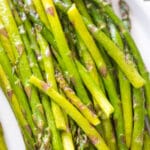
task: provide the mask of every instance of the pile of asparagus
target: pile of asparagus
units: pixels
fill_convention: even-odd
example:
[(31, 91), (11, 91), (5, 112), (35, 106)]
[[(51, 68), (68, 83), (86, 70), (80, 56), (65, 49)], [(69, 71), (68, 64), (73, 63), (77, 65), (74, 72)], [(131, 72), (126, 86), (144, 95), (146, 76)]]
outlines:
[(26, 149), (33, 150), (33, 149), (44, 150), (106, 150), (112, 149), (113, 150), (147, 150), (150, 146), (150, 126), (149, 122), (150, 116), (150, 82), (149, 75), (138, 49), (133, 39), (130, 34), (130, 25), (128, 9), (127, 5), (121, 0), (120, 5), (122, 20), (120, 20), (114, 12), (111, 5), (105, 1), (101, 0), (18, 0), (0, 0), (0, 84), (14, 112), (24, 139)]

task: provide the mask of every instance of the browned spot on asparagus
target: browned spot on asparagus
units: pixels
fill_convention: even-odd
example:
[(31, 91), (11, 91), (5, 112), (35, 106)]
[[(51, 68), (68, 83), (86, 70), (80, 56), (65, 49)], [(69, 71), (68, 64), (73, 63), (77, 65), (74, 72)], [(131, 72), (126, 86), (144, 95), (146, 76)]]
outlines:
[(8, 37), (8, 35), (7, 31), (3, 28), (0, 29), (0, 34), (1, 34), (6, 37)]
[(52, 7), (48, 7), (46, 11), (46, 12), (52, 16), (56, 15), (55, 14), (55, 11), (53, 7), (51, 6)]

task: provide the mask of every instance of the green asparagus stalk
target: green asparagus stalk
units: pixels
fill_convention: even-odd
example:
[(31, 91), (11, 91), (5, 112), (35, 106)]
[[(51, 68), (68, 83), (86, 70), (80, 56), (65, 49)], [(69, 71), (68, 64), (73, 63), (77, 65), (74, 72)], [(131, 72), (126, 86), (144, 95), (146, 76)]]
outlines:
[(142, 89), (137, 89), (133, 88), (133, 98), (134, 114), (134, 123), (133, 130), (132, 139), (131, 146), (131, 150), (142, 150), (143, 145), (144, 131), (144, 114), (145, 116), (144, 107), (144, 102), (143, 89), (141, 88)]
[(15, 94), (14, 93), (12, 89), (5, 73), (1, 65), (0, 66), (0, 81), (2, 85), (3, 89), (3, 90), (5, 93), (13, 110), (17, 120), (18, 120), (18, 122), (23, 133), (24, 138), (27, 143), (26, 142), (27, 147), (34, 148), (35, 144), (34, 138), (32, 136), (32, 132), (30, 126), (25, 119), (22, 112), (21, 111), (18, 101)]
[[(122, 51), (100, 30), (98, 30), (98, 28), (88, 20), (85, 17), (85, 22), (88, 28), (93, 35), (96, 40), (101, 44), (102, 44), (105, 49), (110, 56), (114, 59), (119, 66), (121, 70), (122, 70), (133, 85), (137, 88), (138, 88), (144, 85), (145, 81), (144, 80), (137, 71), (135, 67), (132, 62), (133, 61), (127, 60), (126, 60), (124, 55)], [(84, 36), (84, 42), (88, 42), (93, 41), (92, 37), (90, 35), (86, 30), (87, 30), (85, 25), (82, 19), (82, 18), (79, 13), (75, 6), (76, 5), (72, 5), (72, 6), (68, 11), (68, 15), (70, 19), (70, 20), (74, 25), (74, 26), (80, 35), (83, 39), (83, 34)], [(83, 33), (87, 33), (86, 36)], [(88, 41), (89, 39), (90, 37), (90, 41)], [(82, 34), (81, 33), (82, 30)]]
[(19, 104), (22, 112), (25, 118), (28, 122), (31, 128), (34, 135), (35, 137), (37, 130), (36, 132), (36, 128), (32, 119), (32, 115), (28, 102), (28, 100), (22, 88), (22, 84), (21, 86), (20, 81), (13, 71), (12, 68), (12, 67), (6, 54), (4, 51), (3, 47), (1, 46), (1, 42), (0, 44), (0, 63), (3, 67), (4, 70), (7, 75), (11, 85), (12, 89), (13, 89), (16, 96), (19, 101)]
[(0, 124), (0, 149), (3, 150), (7, 150), (7, 148), (4, 138), (3, 131), (1, 123)]
[[(132, 132), (133, 123), (132, 122), (133, 118), (132, 120), (132, 106), (131, 93), (131, 89), (129, 81), (128, 81), (124, 75), (120, 70), (118, 67), (118, 74), (120, 89), (121, 99), (123, 110), (124, 121), (125, 129), (125, 133), (126, 141), (128, 148), (130, 147)], [(121, 49), (124, 49), (123, 42), (121, 38), (120, 34), (117, 30), (114, 24), (110, 23), (112, 22), (110, 20), (109, 26), (112, 39)], [(126, 55), (128, 55), (127, 53)]]
[(104, 131), (104, 138), (109, 148), (111, 148), (113, 150), (117, 150), (117, 144), (114, 130), (111, 119), (103, 119), (102, 122), (102, 128)]
[(97, 85), (93, 79), (89, 76), (86, 69), (77, 61), (76, 60), (76, 64), (81, 77), (84, 83), (87, 87), (95, 99), (99, 105), (99, 106), (102, 110), (106, 116), (106, 118), (109, 118), (111, 113), (113, 113), (114, 110), (112, 106), (107, 99), (102, 91)]
[(15, 65), (16, 61), (15, 63), (15, 58), (14, 54), (12, 50), (13, 48), (10, 42), (6, 29), (5, 29), (3, 24), (0, 18), (0, 40), (4, 48), (7, 52), (7, 54), (12, 64)]
[(30, 82), (41, 90), (46, 94), (52, 98), (59, 106), (65, 110), (68, 115), (74, 119), (79, 126), (80, 126), (90, 139), (93, 144), (98, 150), (102, 149), (103, 150), (107, 150), (109, 149), (102, 138), (99, 134), (89, 123), (81, 114), (72, 104), (52, 88), (50, 84), (46, 84), (46, 83), (31, 75)]
[(130, 34), (130, 33), (121, 20), (114, 12), (110, 6), (106, 3), (102, 2), (104, 1), (94, 0), (95, 3), (105, 10), (105, 14), (106, 12), (113, 21), (119, 28), (121, 32), (124, 36), (128, 44), (130, 49), (133, 56), (136, 61), (139, 71), (146, 82), (144, 87), (146, 96), (146, 106), (148, 113), (150, 119), (150, 91), (149, 93), (150, 89), (150, 85), (149, 74), (145, 66), (144, 62), (142, 58), (139, 50), (134, 41), (134, 40)]
[(127, 79), (121, 71), (119, 70), (118, 76), (119, 80), (120, 88), (121, 99), (123, 112), (124, 120), (125, 133), (126, 143), (129, 149), (130, 146), (132, 133), (133, 124), (132, 107), (131, 93), (131, 89), (130, 84)]
[[(53, 86), (55, 90), (58, 90), (57, 87), (55, 76), (53, 63), (52, 60), (50, 49), (48, 44), (42, 36), (38, 33), (37, 34), (37, 40), (39, 44), (41, 49), (41, 53), (43, 58), (44, 66), (46, 74), (46, 79), (48, 83), (52, 83)], [(52, 110), (54, 115), (57, 128), (62, 130), (66, 130), (66, 125), (65, 120), (63, 114), (61, 110), (58, 106), (58, 105), (52, 102)]]
[(62, 89), (66, 95), (73, 105), (75, 105), (82, 114), (83, 115), (84, 115), (89, 122), (94, 125), (98, 125), (100, 122), (97, 116), (88, 108), (87, 107), (86, 105), (82, 103), (80, 99), (76, 96), (75, 92), (71, 89), (63, 77), (62, 72), (61, 74), (60, 70), (57, 69), (55, 76), (57, 81), (59, 84), (60, 88), (62, 88)]
[[(101, 78), (98, 74), (95, 63), (94, 62), (84, 43), (80, 37), (81, 36), (77, 35), (77, 46), (79, 53), (79, 54), (82, 59), (85, 66), (88, 71), (88, 72), (91, 76), (97, 85), (101, 88), (104, 93), (105, 93), (105, 89)], [(93, 101), (96, 112), (99, 114), (101, 113), (100, 108), (96, 100), (93, 97)]]
[(85, 89), (83, 85), (82, 84), (81, 80), (78, 73), (72, 58), (71, 57), (71, 52), (68, 45), (63, 32), (62, 29), (57, 13), (53, 2), (52, 0), (45, 0), (43, 1), (42, 1), (46, 12), (47, 12), (48, 19), (52, 29), (52, 32), (56, 41), (58, 49), (59, 52), (62, 58), (64, 59), (65, 65), (67, 69), (72, 82), (76, 90), (78, 95), (85, 104), (90, 105), (91, 103), (89, 99)]
[[(46, 73), (46, 78), (47, 82), (52, 84), (55, 90), (58, 90), (56, 83), (55, 75), (54, 70), (53, 62), (52, 61), (51, 52), (48, 44), (42, 36), (43, 35), (40, 35), (37, 31), (37, 39), (41, 49), (41, 53), (43, 58), (45, 71)], [(61, 135), (64, 149), (66, 146), (66, 145), (65, 141), (69, 143), (73, 148), (72, 138), (69, 131), (68, 132), (68, 128), (67, 121), (64, 120), (66, 120), (64, 114), (60, 108), (56, 105), (57, 104), (53, 102), (51, 103), (52, 105), (52, 110), (55, 117), (57, 117), (57, 120), (59, 125), (59, 129), (64, 130)], [(57, 127), (57, 123), (55, 119), (56, 125)], [(55, 116), (56, 115), (58, 116)]]
[(77, 38), (78, 42), (77, 41), (78, 46), (78, 50), (81, 57), (82, 59), (83, 57), (83, 61), (84, 63), (86, 68), (90, 74), (91, 76), (95, 81), (98, 86), (100, 86), (104, 93), (105, 91), (104, 87), (101, 77), (99, 77), (95, 64), (92, 58), (85, 45), (80, 36), (78, 34)]

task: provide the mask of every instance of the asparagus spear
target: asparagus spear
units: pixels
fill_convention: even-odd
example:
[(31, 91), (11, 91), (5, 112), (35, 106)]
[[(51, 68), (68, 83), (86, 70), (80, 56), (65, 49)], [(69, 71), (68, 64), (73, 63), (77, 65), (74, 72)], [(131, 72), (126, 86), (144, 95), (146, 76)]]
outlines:
[(22, 112), (21, 111), (18, 101), (15, 94), (14, 93), (12, 89), (5, 73), (1, 65), (0, 66), (0, 81), (3, 88), (3, 90), (5, 93), (14, 112), (20, 126), (21, 131), (22, 129), (23, 134), (27, 147), (29, 147), (33, 149), (35, 148), (34, 145), (35, 147), (35, 142), (33, 137), (32, 136), (32, 132), (30, 126), (25, 119)]
[(7, 148), (4, 138), (3, 131), (1, 123), (0, 124), (0, 149), (3, 150), (7, 150)]
[(90, 139), (91, 141), (95, 146), (98, 150), (102, 149), (107, 150), (109, 149), (102, 138), (99, 134), (89, 123), (80, 113), (72, 104), (52, 88), (51, 85), (44, 82), (33, 76), (31, 76), (30, 81), (30, 82), (41, 90), (46, 94), (52, 98), (57, 104), (65, 110), (68, 115), (74, 119), (79, 126), (80, 126)]
[[(131, 89), (129, 81), (128, 81), (124, 75), (120, 70), (118, 67), (118, 74), (120, 89), (121, 99), (123, 110), (124, 121), (125, 129), (125, 133), (126, 141), (128, 148), (130, 147), (132, 132), (132, 125), (133, 127), (132, 119), (133, 121), (132, 116), (132, 106), (131, 93)], [(124, 49), (123, 42), (121, 38), (120, 33), (119, 33), (114, 25), (114, 24), (110, 23), (112, 22), (110, 20), (109, 26), (112, 39), (121, 49)], [(127, 53), (126, 55), (128, 55)]]
[(146, 106), (148, 113), (150, 119), (150, 91), (149, 93), (150, 89), (150, 83), (149, 74), (146, 68), (143, 60), (140, 54), (139, 50), (134, 41), (134, 40), (130, 34), (130, 32), (126, 28), (123, 23), (119, 18), (114, 12), (110, 6), (106, 3), (102, 1), (96, 0), (93, 1), (102, 8), (103, 8), (103, 9), (113, 21), (119, 28), (121, 32), (124, 36), (128, 44), (130, 49), (133, 56), (136, 61), (139, 71), (146, 82), (144, 87), (146, 95)]
[[(57, 87), (55, 76), (53, 63), (52, 60), (51, 54), (48, 43), (47, 43), (39, 33), (37, 33), (37, 40), (39, 44), (41, 49), (41, 53), (43, 58), (44, 66), (46, 74), (46, 79), (48, 83), (52, 83), (53, 86), (55, 90), (58, 90)], [(62, 130), (66, 130), (66, 125), (65, 120), (60, 108), (56, 104), (52, 102), (52, 110), (55, 117), (56, 125), (60, 125), (58, 126), (57, 127), (57, 128)]]
[[(57, 88), (55, 76), (54, 72), (54, 68), (52, 60), (52, 57), (49, 46), (48, 44), (42, 36), (43, 35), (40, 35), (37, 31), (37, 39), (39, 44), (41, 48), (42, 58), (43, 56), (44, 65), (46, 73), (46, 79), (48, 83), (51, 83), (55, 90), (59, 90)], [(62, 129), (66, 131), (63, 131), (61, 135), (64, 149), (66, 149), (66, 142), (71, 145), (72, 150), (74, 146), (73, 145), (72, 138), (68, 128), (67, 118), (64, 114), (60, 108), (59, 108), (61, 112), (61, 113), (57, 110), (53, 109), (53, 113), (56, 115), (57, 112), (57, 116), (59, 112), (61, 115), (59, 115), (58, 121), (60, 122), (59, 124), (61, 123), (63, 128)], [(54, 104), (58, 107), (55, 102), (51, 103), (54, 105)], [(54, 108), (56, 108), (55, 106)]]
[(105, 90), (101, 77), (99, 77), (95, 64), (91, 56), (86, 47), (84, 43), (79, 35), (77, 35), (77, 41), (78, 39), (77, 45), (78, 43), (78, 49), (79, 53), (81, 56), (82, 59), (83, 57), (83, 61), (84, 63), (86, 68), (90, 74), (91, 76), (95, 81), (98, 86), (100, 86), (104, 93), (105, 91)]
[(94, 125), (98, 125), (100, 122), (98, 118), (91, 110), (87, 108), (87, 106), (82, 103), (80, 99), (76, 96), (75, 92), (71, 89), (63, 77), (62, 72), (61, 74), (60, 70), (57, 69), (55, 76), (57, 81), (64, 92), (68, 98), (69, 100), (70, 98), (71, 103), (76, 106), (81, 113), (85, 116), (90, 123)]
[(76, 60), (76, 64), (81, 77), (84, 83), (87, 87), (95, 99), (99, 105), (100, 107), (103, 111), (107, 119), (108, 117), (109, 119), (111, 112), (112, 114), (114, 110), (112, 106), (107, 99), (104, 94), (94, 81), (88, 74), (86, 69), (77, 61)]
[(142, 89), (137, 89), (133, 88), (133, 98), (134, 114), (134, 121), (133, 132), (131, 146), (131, 150), (142, 150), (143, 145), (144, 131), (144, 114), (145, 116), (144, 107), (144, 102), (143, 89), (141, 88)]
[[(79, 35), (77, 35), (77, 45), (80, 57), (83, 59), (83, 62), (85, 66), (88, 71), (88, 72), (95, 82), (102, 90), (105, 94), (105, 89), (101, 78), (98, 74), (96, 66), (91, 56), (86, 47), (84, 43)], [(99, 115), (100, 113), (100, 108), (96, 100), (93, 97), (93, 101), (95, 109), (96, 110)]]
[(53, 2), (52, 0), (46, 0), (42, 1), (46, 12), (47, 12), (48, 19), (52, 29), (52, 32), (56, 41), (58, 49), (59, 52), (61, 56), (64, 60), (65, 65), (67, 69), (72, 82), (78, 94), (78, 95), (85, 104), (90, 105), (91, 103), (89, 99), (85, 89), (84, 86), (83, 86), (80, 78), (74, 63), (71, 57), (71, 52), (69, 48), (63, 32), (62, 29), (57, 13)]

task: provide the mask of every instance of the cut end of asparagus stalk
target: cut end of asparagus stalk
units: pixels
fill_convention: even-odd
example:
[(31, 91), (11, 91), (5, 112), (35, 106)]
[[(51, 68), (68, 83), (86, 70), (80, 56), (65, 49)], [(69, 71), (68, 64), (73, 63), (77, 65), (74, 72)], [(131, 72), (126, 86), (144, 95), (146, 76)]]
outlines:
[(82, 79), (85, 84), (91, 93), (93, 97), (94, 97), (97, 102), (99, 106), (102, 110), (104, 113), (106, 118), (109, 118), (112, 113), (114, 112), (114, 108), (113, 107), (108, 100), (102, 91), (96, 84), (92, 78), (90, 78), (90, 77), (87, 72), (87, 71), (82, 65), (79, 61), (75, 60), (77, 61), (75, 61), (79, 72)]

